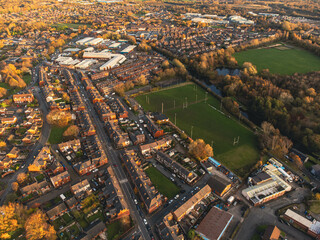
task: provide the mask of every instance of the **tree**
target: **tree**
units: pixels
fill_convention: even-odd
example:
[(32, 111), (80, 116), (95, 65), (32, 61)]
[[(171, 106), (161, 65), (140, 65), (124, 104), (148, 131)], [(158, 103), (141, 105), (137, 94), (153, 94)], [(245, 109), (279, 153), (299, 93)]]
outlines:
[(303, 167), (303, 163), (301, 159), (298, 155), (294, 154), (291, 154), (290, 156), (296, 166), (301, 170)]
[(63, 92), (62, 95), (62, 99), (66, 102), (70, 102), (70, 98), (68, 94), (65, 92)]
[(56, 233), (53, 226), (49, 225), (47, 221), (46, 215), (39, 210), (38, 210), (29, 217), (25, 224), (26, 236), (27, 240), (32, 240), (45, 239), (52, 240), (57, 238)]
[(148, 84), (148, 80), (146, 79), (145, 75), (140, 75), (138, 79), (136, 79), (136, 84), (142, 86), (147, 85)]
[(212, 147), (208, 144), (205, 143), (203, 139), (197, 139), (189, 144), (189, 153), (194, 156), (197, 160), (201, 161), (206, 160), (208, 157), (212, 157), (213, 155), (213, 151)]
[(64, 131), (63, 136), (64, 137), (69, 139), (77, 137), (79, 134), (79, 129), (76, 125), (72, 125), (70, 126)]
[(252, 63), (248, 62), (244, 62), (243, 65), (244, 71), (243, 69), (244, 73), (246, 73), (250, 75), (256, 75), (258, 72), (256, 68)]
[(12, 189), (16, 192), (19, 188), (19, 186), (17, 182), (13, 182), (11, 185)]
[(17, 177), (17, 180), (19, 184), (21, 184), (27, 179), (27, 175), (24, 173), (19, 173)]
[(7, 90), (5, 88), (1, 87), (0, 88), (0, 98), (1, 98), (5, 96), (6, 96), (7, 92)]
[(68, 111), (60, 111), (56, 109), (56, 110), (51, 110), (47, 116), (47, 120), (50, 125), (54, 125), (60, 127), (65, 127), (68, 125), (72, 118), (71, 113)]
[(7, 145), (5, 141), (0, 141), (0, 148), (2, 149), (6, 147)]

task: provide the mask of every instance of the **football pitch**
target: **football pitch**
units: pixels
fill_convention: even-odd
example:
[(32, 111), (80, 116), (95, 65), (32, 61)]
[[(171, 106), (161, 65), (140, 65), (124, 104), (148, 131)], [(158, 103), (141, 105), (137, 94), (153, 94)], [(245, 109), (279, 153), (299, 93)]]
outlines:
[(244, 62), (250, 62), (257, 67), (257, 70), (260, 71), (264, 69), (269, 69), (270, 72), (273, 73), (285, 75), (291, 75), (295, 73), (305, 73), (313, 71), (320, 71), (320, 58), (312, 53), (306, 50), (289, 46), (289, 47), (282, 45), (278, 47), (252, 49), (235, 53), (234, 56), (238, 62), (239, 66), (242, 66)]
[[(257, 148), (257, 144), (256, 137), (253, 132), (240, 124), (235, 119), (224, 114), (216, 109), (220, 109), (220, 102), (214, 97), (207, 93), (198, 85), (191, 83), (187, 83), (158, 91), (138, 96), (136, 100), (142, 105), (144, 109), (156, 112), (161, 112), (163, 107), (164, 112), (170, 119), (174, 123), (183, 130), (190, 136), (192, 128), (193, 135), (192, 138), (195, 139), (202, 138), (207, 143), (213, 146), (214, 154), (214, 158), (221, 162), (241, 177), (256, 163), (259, 157), (259, 152)], [(239, 139), (238, 144), (234, 145), (234, 139)]]

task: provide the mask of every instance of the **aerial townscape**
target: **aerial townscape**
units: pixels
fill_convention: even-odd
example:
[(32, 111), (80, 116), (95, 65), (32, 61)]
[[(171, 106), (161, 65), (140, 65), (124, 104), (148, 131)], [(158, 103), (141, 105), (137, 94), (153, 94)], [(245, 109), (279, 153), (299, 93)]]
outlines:
[(190, 240), (320, 240), (320, 0), (314, 0), (127, 0), (0, 0), (0, 239), (27, 240)]

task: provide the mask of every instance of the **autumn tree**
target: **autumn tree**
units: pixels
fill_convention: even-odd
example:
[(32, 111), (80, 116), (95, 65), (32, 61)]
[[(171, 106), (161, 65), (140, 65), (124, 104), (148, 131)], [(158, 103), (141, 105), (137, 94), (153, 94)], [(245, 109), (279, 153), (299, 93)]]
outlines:
[(192, 141), (189, 145), (189, 153), (194, 156), (197, 160), (202, 161), (206, 160), (208, 157), (212, 157), (213, 155), (213, 151), (212, 147), (208, 144), (205, 143), (203, 139), (198, 139), (194, 141)]
[(291, 148), (293, 144), (291, 140), (286, 137), (281, 135), (279, 129), (273, 128), (275, 127), (271, 124), (267, 122), (263, 122), (261, 125), (262, 131), (259, 135), (259, 139), (261, 148), (264, 149), (271, 150), (276, 152), (281, 156), (288, 153), (289, 149)]
[(137, 78), (139, 79), (136, 79), (136, 84), (140, 86), (143, 86), (148, 84), (148, 80), (146, 79), (145, 75), (141, 75)]
[(5, 88), (1, 87), (0, 88), (0, 98), (3, 98), (5, 95), (6, 97), (7, 91)]
[(289, 155), (290, 157), (293, 161), (296, 166), (301, 170), (303, 167), (303, 163), (300, 157), (297, 155), (293, 153), (292, 153)]
[(2, 149), (6, 147), (7, 145), (5, 141), (0, 141), (0, 148)]
[(19, 184), (23, 183), (27, 178), (27, 175), (24, 173), (19, 173), (17, 177), (17, 180)]
[(54, 125), (60, 127), (65, 127), (68, 125), (72, 118), (71, 114), (69, 111), (65, 111), (53, 110), (52, 111), (51, 110), (47, 116), (47, 120), (50, 125)]
[(68, 94), (65, 92), (63, 92), (62, 95), (62, 99), (66, 102), (70, 102), (70, 98)]
[(243, 69), (244, 73), (246, 73), (250, 75), (256, 75), (258, 72), (256, 68), (252, 63), (248, 62), (244, 62), (243, 65)]
[(46, 215), (39, 210), (38, 210), (29, 217), (25, 224), (26, 236), (27, 240), (36, 240), (45, 239), (52, 240), (57, 238), (56, 233), (53, 226), (52, 226), (47, 223), (47, 219)]
[(11, 185), (12, 189), (16, 192), (19, 188), (19, 186), (17, 182), (13, 182)]
[(71, 139), (77, 137), (79, 134), (79, 130), (78, 126), (74, 125), (69, 126), (65, 131), (64, 130), (63, 137), (64, 137), (68, 139)]
[(11, 239), (11, 237), (10, 233), (11, 233), (22, 227), (25, 222), (27, 218), (27, 211), (25, 207), (24, 206), (17, 203), (9, 203), (8, 205), (4, 205), (0, 207), (0, 239)]

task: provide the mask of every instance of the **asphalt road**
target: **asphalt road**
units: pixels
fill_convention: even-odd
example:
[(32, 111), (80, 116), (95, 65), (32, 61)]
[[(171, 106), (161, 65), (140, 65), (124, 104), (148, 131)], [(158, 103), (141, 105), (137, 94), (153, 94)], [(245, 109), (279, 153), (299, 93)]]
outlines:
[[(24, 168), (20, 168), (12, 175), (10, 177), (7, 182), (7, 186), (4, 192), (1, 197), (0, 201), (0, 205), (3, 205), (5, 200), (7, 196), (12, 190), (11, 184), (16, 181), (18, 174), (22, 173), (26, 173), (29, 165), (33, 162), (34, 158), (42, 148), (47, 142), (50, 135), (51, 129), (50, 125), (47, 122), (45, 117), (48, 113), (48, 108), (47, 110), (46, 102), (42, 94), (38, 91), (34, 91), (34, 95), (36, 99), (37, 99), (39, 103), (39, 107), (41, 110), (44, 117), (43, 118), (43, 124), (40, 138), (31, 151), (28, 155), (26, 159), (24, 164)], [(33, 84), (37, 81), (35, 76), (33, 74)]]
[(284, 231), (287, 235), (287, 239), (290, 240), (297, 240), (295, 239), (304, 240), (311, 240), (312, 238), (300, 231), (291, 226), (289, 226), (286, 224), (280, 222), (273, 212), (268, 206), (263, 209), (255, 207), (252, 207), (249, 214), (243, 224), (241, 228), (235, 238), (235, 239), (240, 240), (246, 240), (251, 239), (257, 227), (261, 225), (275, 225), (280, 229)]
[[(79, 90), (84, 101), (87, 109), (91, 118), (96, 129), (97, 134), (100, 140), (108, 158), (108, 162), (112, 164), (112, 167), (125, 195), (126, 200), (128, 204), (131, 215), (134, 218), (143, 237), (146, 240), (150, 239), (150, 234), (147, 229), (143, 221), (143, 215), (141, 216), (138, 211), (133, 199), (134, 193), (128, 180), (123, 170), (120, 166), (121, 166), (120, 160), (119, 160), (117, 152), (113, 147), (110, 140), (105, 132), (104, 125), (97, 114), (94, 108), (92, 103), (90, 101), (87, 93), (84, 89), (80, 87)], [(79, 86), (82, 85), (81, 81), (78, 74), (73, 74)], [(114, 168), (114, 164), (118, 166), (120, 167), (115, 167)]]

